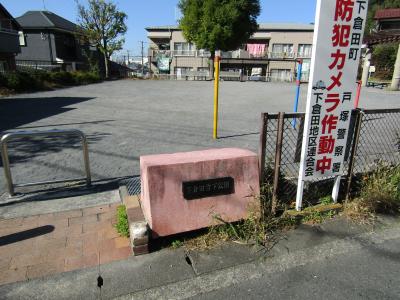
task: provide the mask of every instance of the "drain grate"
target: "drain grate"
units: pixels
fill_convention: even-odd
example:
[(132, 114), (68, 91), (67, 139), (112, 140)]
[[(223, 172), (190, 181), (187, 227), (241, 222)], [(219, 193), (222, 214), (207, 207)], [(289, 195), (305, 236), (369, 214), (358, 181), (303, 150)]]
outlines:
[(120, 182), (121, 185), (125, 185), (127, 189), (129, 195), (137, 195), (141, 193), (141, 183), (140, 176), (135, 176), (137, 177), (133, 177), (125, 179)]

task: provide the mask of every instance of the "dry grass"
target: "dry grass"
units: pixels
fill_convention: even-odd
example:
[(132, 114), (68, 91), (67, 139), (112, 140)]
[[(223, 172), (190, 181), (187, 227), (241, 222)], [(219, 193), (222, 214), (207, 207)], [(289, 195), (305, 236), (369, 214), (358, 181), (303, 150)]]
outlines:
[(279, 233), (286, 229), (295, 225), (297, 220), (289, 216), (274, 217), (269, 213), (270, 209), (270, 198), (263, 188), (261, 197), (255, 197), (255, 201), (248, 209), (248, 213), (247, 218), (238, 222), (231, 223), (226, 221), (219, 215), (215, 214), (211, 216), (213, 220), (213, 224), (209, 229), (207, 233), (190, 239), (184, 240), (182, 245), (188, 250), (203, 250), (210, 249), (229, 241), (242, 244), (253, 245), (260, 245), (266, 248), (270, 248), (281, 238)]
[(350, 219), (361, 224), (372, 224), (375, 222), (377, 214), (383, 214), (396, 215), (400, 213), (400, 166), (390, 166), (379, 164), (376, 171), (368, 175), (364, 176), (360, 196), (352, 201), (345, 204), (344, 214)]

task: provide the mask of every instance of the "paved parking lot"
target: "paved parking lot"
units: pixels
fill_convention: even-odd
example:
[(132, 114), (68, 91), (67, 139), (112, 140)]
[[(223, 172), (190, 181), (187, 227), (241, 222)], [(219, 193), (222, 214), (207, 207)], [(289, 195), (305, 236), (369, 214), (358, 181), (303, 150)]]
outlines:
[[(139, 155), (204, 149), (212, 147), (240, 147), (256, 150), (258, 142), (259, 120), (260, 112), (292, 111), (295, 89), (295, 84), (250, 82), (222, 82), (220, 93), (220, 139), (213, 141), (212, 136), (213, 82), (120, 80), (85, 86), (68, 88), (55, 91), (26, 94), (0, 99), (0, 132), (24, 130), (39, 130), (76, 128), (81, 130), (88, 136), (89, 142), (91, 167), (94, 180), (117, 178), (139, 174)], [(78, 142), (73, 138), (54, 140), (35, 140), (11, 143), (9, 147), (12, 165), (14, 181), (21, 182), (59, 179), (83, 176), (83, 164)], [(361, 106), (368, 108), (399, 108), (400, 92), (388, 92), (375, 88), (367, 88), (362, 91)], [(303, 85), (299, 111), (304, 109), (306, 97), (306, 86)], [(5, 192), (3, 170), (0, 170), (0, 195)]]

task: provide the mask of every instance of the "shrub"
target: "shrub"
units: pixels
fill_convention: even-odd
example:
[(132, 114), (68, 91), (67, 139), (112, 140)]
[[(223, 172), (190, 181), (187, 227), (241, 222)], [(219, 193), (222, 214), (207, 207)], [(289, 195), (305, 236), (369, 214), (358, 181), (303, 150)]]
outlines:
[(87, 72), (77, 71), (71, 73), (72, 76), (75, 84), (79, 85), (82, 84), (87, 84), (99, 82), (101, 80), (99, 75), (97, 74), (99, 73), (91, 72)]
[(61, 72), (51, 72), (49, 78), (51, 82), (62, 85), (74, 85), (75, 83), (72, 73), (63, 71), (59, 71)]
[(7, 73), (4, 75), (0, 75), (0, 87), (4, 87), (18, 92), (27, 91), (32, 91), (45, 89), (54, 84), (62, 86), (67, 86), (93, 83), (102, 81), (99, 74), (94, 72), (84, 72), (80, 71), (74, 72), (67, 72), (63, 71), (59, 72), (50, 72), (42, 70), (25, 69), (27, 70)]
[(28, 91), (38, 89), (42, 87), (41, 83), (35, 76), (28, 72), (12, 72), (7, 74), (6, 73), (5, 79), (6, 77), (6, 87), (13, 90), (18, 91)]
[(2, 74), (0, 74), (0, 87), (6, 87), (7, 85), (7, 81), (6, 77)]
[(37, 79), (38, 81), (42, 82), (46, 81), (50, 81), (50, 76), (51, 76), (49, 71), (41, 70), (33, 70), (32, 72), (31, 70), (31, 75)]
[(390, 80), (393, 74), (394, 67), (397, 53), (398, 49), (398, 43), (390, 43), (386, 44), (381, 44), (374, 47), (372, 57), (373, 63), (376, 67), (376, 71), (375, 76), (376, 77), (383, 80)]

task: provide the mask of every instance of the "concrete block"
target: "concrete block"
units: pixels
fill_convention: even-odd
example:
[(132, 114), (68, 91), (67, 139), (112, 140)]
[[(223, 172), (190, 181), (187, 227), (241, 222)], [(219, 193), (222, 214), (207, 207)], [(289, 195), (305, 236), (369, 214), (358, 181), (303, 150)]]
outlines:
[[(144, 215), (152, 231), (154, 237), (165, 236), (207, 227), (214, 224), (213, 215), (217, 215), (230, 222), (246, 218), (250, 206), (256, 202), (254, 196), (259, 194), (259, 182), (258, 155), (248, 150), (233, 148), (225, 148), (181, 153), (143, 156), (140, 157), (141, 185), (141, 204)], [(224, 181), (213, 183), (213, 179), (222, 180), (222, 178), (231, 178), (233, 182), (233, 193), (214, 195), (222, 187), (218, 184), (229, 184)], [(200, 198), (195, 197), (189, 200), (187, 189), (202, 189), (210, 192)], [(204, 181), (204, 184), (198, 182), (191, 186), (184, 186), (183, 182)]]

